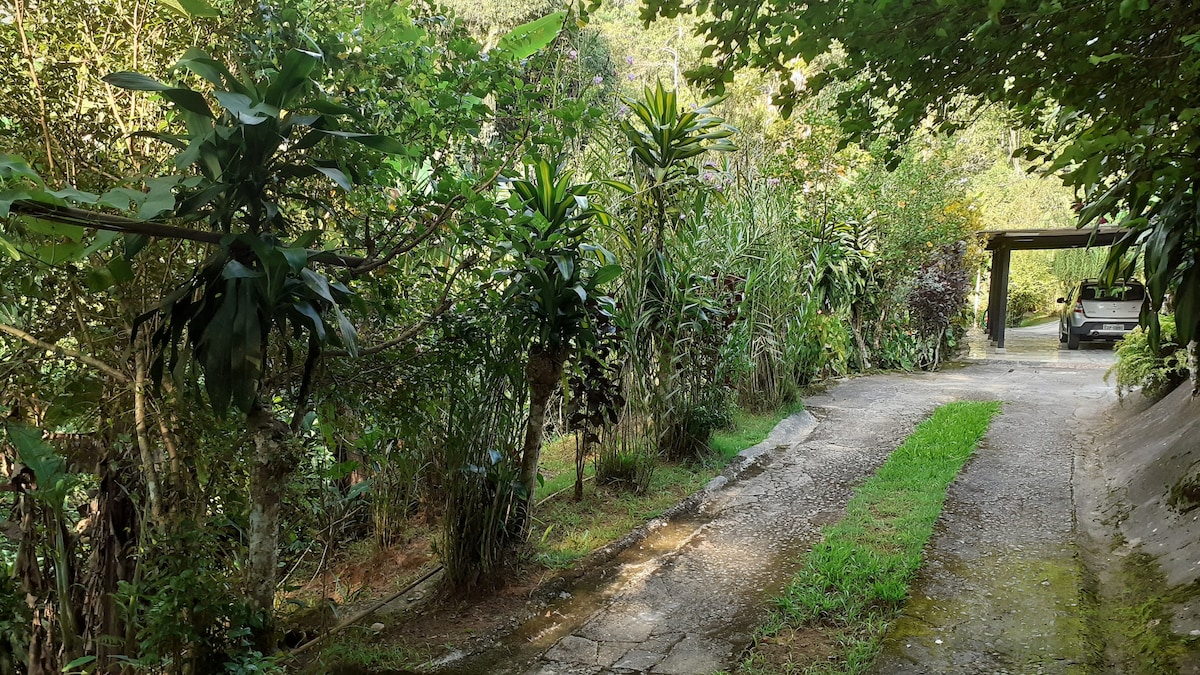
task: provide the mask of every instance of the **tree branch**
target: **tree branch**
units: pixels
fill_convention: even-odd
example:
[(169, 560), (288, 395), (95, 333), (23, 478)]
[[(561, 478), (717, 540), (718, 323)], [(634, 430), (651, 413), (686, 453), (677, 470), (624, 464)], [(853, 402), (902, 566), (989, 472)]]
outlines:
[[(478, 259), (478, 254), (473, 254), (465, 258), (445, 282), (439, 295), (439, 305), (427, 315), (388, 341), (369, 347), (358, 349), (358, 356), (367, 356), (381, 352), (399, 345), (413, 338), (434, 320), (450, 309), (454, 303), (454, 299), (450, 297), (450, 291), (460, 274)], [(336, 357), (350, 356), (346, 350), (331, 350), (325, 352), (325, 356)]]
[[(460, 202), (464, 200), (466, 196), (459, 194), (447, 201), (438, 215), (427, 219), (427, 227), (408, 241), (393, 245), (383, 257), (372, 261), (369, 260), (351, 270), (353, 275), (360, 276), (388, 263), (393, 259), (414, 249), (440, 229), (442, 225), (454, 215)], [(496, 170), (484, 180), (473, 186), (472, 192), (477, 195), (492, 187), (501, 176), (505, 168), (509, 166), (516, 155), (517, 150), (521, 148), (522, 144), (514, 144), (514, 146)], [(527, 136), (528, 130), (527, 126), (523, 133)]]
[[(29, 200), (18, 200), (11, 204), (12, 213), (93, 229), (117, 232), (124, 234), (135, 234), (167, 239), (195, 241), (215, 245), (220, 244), (225, 234), (178, 227), (155, 221), (141, 221), (121, 216), (99, 213), (77, 208), (42, 203)], [(353, 269), (364, 266), (368, 261), (360, 257), (340, 255), (329, 251), (310, 251), (310, 259), (328, 265)]]
[(59, 345), (43, 341), (15, 327), (0, 322), (0, 332), (7, 333), (43, 350), (78, 360), (94, 367), (122, 383), (128, 383), (132, 381), (129, 376), (115, 368), (97, 359), (74, 350), (63, 347)]

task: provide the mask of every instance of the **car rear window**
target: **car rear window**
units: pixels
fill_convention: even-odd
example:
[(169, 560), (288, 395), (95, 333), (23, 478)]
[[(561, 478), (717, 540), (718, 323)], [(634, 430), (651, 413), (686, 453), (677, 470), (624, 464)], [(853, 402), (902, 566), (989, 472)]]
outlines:
[(1142, 301), (1145, 297), (1145, 291), (1143, 286), (1139, 284), (1120, 284), (1108, 287), (1093, 285), (1086, 285), (1081, 289), (1081, 300), (1116, 301)]

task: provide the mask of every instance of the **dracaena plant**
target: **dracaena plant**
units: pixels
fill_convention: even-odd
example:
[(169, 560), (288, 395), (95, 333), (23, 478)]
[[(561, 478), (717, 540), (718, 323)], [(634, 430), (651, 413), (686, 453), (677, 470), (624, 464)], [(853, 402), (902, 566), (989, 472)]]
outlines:
[[(135, 324), (157, 319), (153, 342), (159, 349), (154, 371), (161, 376), (165, 362), (172, 367), (194, 364), (205, 374), (204, 383), (213, 409), (222, 414), (230, 405), (247, 412), (257, 403), (257, 389), (266, 358), (267, 337), (273, 328), (308, 337), (311, 364), (320, 344), (339, 341), (353, 353), (356, 333), (341, 308), (351, 295), (346, 287), (309, 267), (310, 247), (318, 239), (315, 230), (298, 236), (297, 230), (334, 210), (329, 202), (297, 187), (298, 180), (322, 176), (348, 192), (353, 184), (335, 160), (320, 152), (331, 139), (348, 139), (384, 151), (399, 151), (399, 144), (385, 137), (343, 130), (339, 123), (352, 112), (327, 100), (312, 77), (323, 57), (313, 52), (291, 49), (278, 67), (259, 80), (238, 75), (203, 52), (193, 48), (177, 63), (177, 71), (195, 74), (212, 86), (209, 94), (181, 85), (169, 85), (138, 73), (120, 72), (104, 78), (110, 85), (155, 93), (173, 103), (185, 126), (184, 133), (143, 132), (178, 149), (174, 167), (183, 173), (169, 216), (183, 221), (204, 222), (213, 230), (226, 234), (218, 251), (200, 269), (193, 278)], [(180, 361), (180, 347), (185, 336), (196, 359)]]
[[(351, 180), (323, 150), (334, 140), (348, 140), (383, 151), (400, 151), (399, 144), (386, 137), (343, 130), (339, 123), (351, 112), (327, 100), (314, 78), (322, 55), (297, 49), (287, 53), (282, 63), (259, 79), (238, 76), (217, 61), (194, 49), (179, 62), (179, 69), (193, 73), (212, 85), (208, 94), (183, 86), (168, 85), (137, 73), (116, 73), (105, 78), (111, 85), (157, 93), (174, 104), (185, 125), (184, 134), (147, 134), (179, 148), (174, 167), (188, 175), (178, 181), (178, 192), (160, 213), (181, 221), (207, 223), (208, 228), (222, 234), (218, 248), (187, 283), (135, 323), (154, 322), (153, 342), (159, 354), (153, 369), (193, 366), (201, 372), (211, 406), (220, 414), (231, 405), (245, 412), (257, 455), (252, 466), (248, 543), (248, 595), (252, 606), (269, 616), (275, 595), (280, 510), (287, 479), (295, 465), (289, 431), (259, 391), (268, 362), (268, 338), (273, 332), (307, 341), (308, 353), (291, 426), (296, 429), (306, 403), (308, 383), (324, 343), (339, 342), (354, 354), (355, 331), (341, 309), (350, 297), (350, 289), (310, 268), (318, 233), (297, 234), (302, 227), (315, 225), (334, 208), (298, 182), (311, 178), (327, 179), (349, 192)], [(270, 621), (265, 621), (259, 644), (270, 647)]]
[[(264, 364), (267, 338), (273, 328), (307, 339), (311, 351), (326, 343), (340, 343), (353, 353), (356, 333), (341, 308), (351, 295), (346, 287), (312, 268), (321, 221), (335, 212), (327, 190), (307, 190), (302, 180), (327, 180), (346, 192), (352, 188), (351, 178), (338, 167), (332, 143), (350, 141), (385, 152), (399, 152), (402, 146), (388, 137), (345, 130), (341, 125), (353, 112), (328, 100), (314, 79), (322, 58), (317, 52), (289, 51), (281, 64), (258, 79), (238, 75), (200, 50), (190, 49), (178, 63), (175, 73), (196, 75), (210, 86), (205, 90), (165, 83), (140, 73), (118, 72), (103, 78), (112, 86), (155, 93), (171, 104), (181, 130), (137, 133), (174, 146), (174, 175), (146, 179), (141, 190), (121, 185), (99, 195), (72, 189), (52, 190), (18, 158), (0, 157), (0, 178), (22, 181), (22, 188), (0, 194), (0, 216), (18, 208), (25, 214), (93, 227), (102, 226), (96, 207), (123, 210), (136, 221), (181, 223), (193, 227), (182, 236), (217, 243), (217, 250), (201, 265), (192, 279), (135, 322), (136, 328), (154, 320), (155, 372), (195, 365), (203, 375), (211, 406), (220, 414), (232, 406), (248, 412), (255, 403)], [(89, 286), (97, 291), (130, 278), (129, 263), (145, 243), (144, 235), (128, 236), (124, 253), (89, 275)], [(181, 359), (185, 340), (196, 360)]]
[(607, 213), (590, 202), (589, 196), (597, 186), (593, 183), (574, 183), (574, 173), (544, 159), (527, 166), (524, 177), (508, 179), (510, 197), (506, 205), (512, 217), (510, 239), (503, 247), (512, 264), (495, 275), (504, 286), (503, 295), (521, 315), (532, 334), (526, 369), (530, 393), (530, 410), (523, 447), (520, 481), (524, 488), (526, 502), (523, 525), (526, 529), (536, 483), (547, 400), (560, 383), (565, 362), (574, 348), (594, 337), (589, 332), (594, 322), (588, 316), (595, 311), (607, 312), (613, 301), (603, 294), (603, 286), (622, 273), (612, 253), (600, 246), (588, 243), (588, 233), (594, 225), (609, 222)]
[(674, 198), (681, 192), (682, 185), (671, 186), (688, 178), (700, 175), (694, 160), (710, 152), (728, 152), (737, 149), (731, 138), (737, 131), (712, 112), (712, 108), (724, 99), (716, 98), (688, 110), (680, 110), (677, 92), (666, 89), (660, 81), (653, 90), (646, 86), (640, 99), (622, 99), (632, 112), (632, 117), (621, 121), (621, 129), (629, 143), (628, 151), (634, 165), (638, 192), (651, 200), (642, 215), (653, 222), (656, 241), (660, 246), (664, 230), (672, 229), (680, 220), (681, 211)]

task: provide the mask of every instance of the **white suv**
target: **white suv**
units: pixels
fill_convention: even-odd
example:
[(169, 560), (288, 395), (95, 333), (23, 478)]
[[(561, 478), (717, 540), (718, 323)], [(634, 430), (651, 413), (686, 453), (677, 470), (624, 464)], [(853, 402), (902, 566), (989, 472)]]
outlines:
[(1138, 325), (1141, 309), (1146, 297), (1146, 291), (1141, 282), (1129, 279), (1106, 285), (1096, 280), (1085, 280), (1066, 298), (1058, 298), (1058, 302), (1063, 304), (1060, 321), (1060, 342), (1065, 342), (1069, 350), (1079, 349), (1080, 342), (1100, 340), (1113, 341), (1119, 339)]

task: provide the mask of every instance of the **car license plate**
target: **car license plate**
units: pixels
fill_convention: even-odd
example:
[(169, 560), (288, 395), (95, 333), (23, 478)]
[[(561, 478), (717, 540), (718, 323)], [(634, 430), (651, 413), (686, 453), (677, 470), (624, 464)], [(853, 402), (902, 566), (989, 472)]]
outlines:
[(1112, 324), (1106, 323), (1102, 325), (1102, 329), (1106, 331), (1120, 331), (1124, 330), (1124, 324), (1118, 323)]

